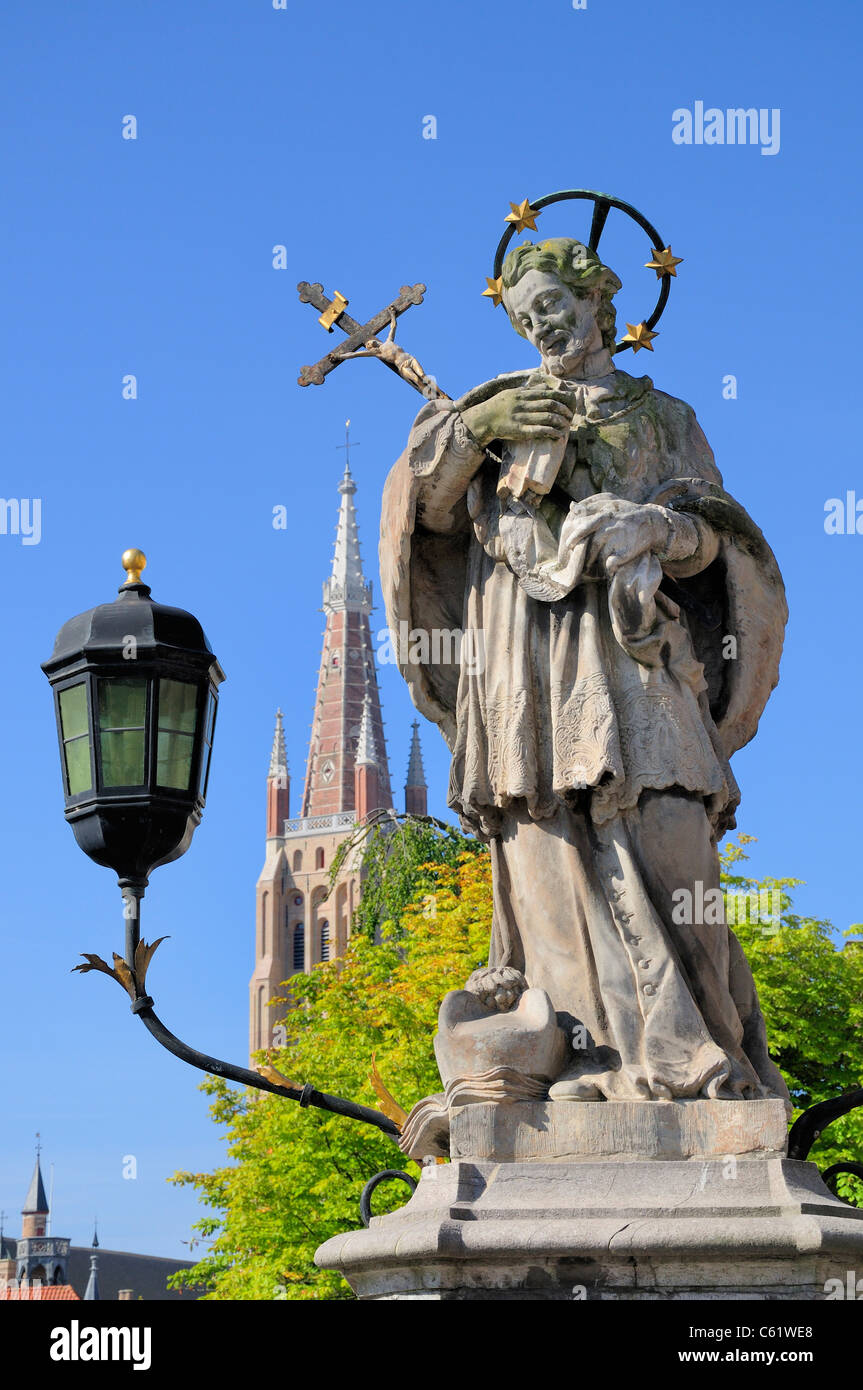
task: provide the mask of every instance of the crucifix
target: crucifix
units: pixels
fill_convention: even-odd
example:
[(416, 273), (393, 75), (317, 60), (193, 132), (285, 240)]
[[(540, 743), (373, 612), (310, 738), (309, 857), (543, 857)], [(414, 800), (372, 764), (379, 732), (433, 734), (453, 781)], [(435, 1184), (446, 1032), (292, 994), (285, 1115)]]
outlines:
[[(398, 317), (413, 305), (421, 304), (426, 287), (423, 283), (401, 287), (397, 298), (362, 325), (346, 313), (349, 300), (336, 290), (333, 299), (328, 299), (320, 283), (300, 282), (297, 287), (300, 300), (321, 310), (318, 322), (331, 334), (336, 326), (347, 335), (347, 341), (329, 352), (313, 366), (303, 366), (298, 379), (298, 385), (322, 384), (326, 376), (345, 360), (357, 357), (375, 357), (428, 399), (449, 399), (414, 356), (394, 341)], [(377, 335), (388, 326), (387, 336), (382, 341)]]

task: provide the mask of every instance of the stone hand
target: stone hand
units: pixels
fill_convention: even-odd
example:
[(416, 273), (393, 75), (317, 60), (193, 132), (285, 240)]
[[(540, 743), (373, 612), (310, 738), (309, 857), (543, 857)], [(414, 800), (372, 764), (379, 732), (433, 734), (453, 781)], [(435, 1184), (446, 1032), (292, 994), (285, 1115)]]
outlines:
[(462, 412), (462, 418), (476, 440), (483, 446), (495, 439), (516, 440), (554, 439), (568, 433), (573, 413), (572, 398), (566, 393), (537, 384), (500, 391), (488, 400)]
[(633, 504), (623, 512), (612, 517), (595, 532), (593, 539), (593, 552), (595, 563), (611, 577), (623, 566), (647, 552), (662, 555), (668, 549), (674, 523), (674, 517), (663, 508), (651, 504), (641, 505)]

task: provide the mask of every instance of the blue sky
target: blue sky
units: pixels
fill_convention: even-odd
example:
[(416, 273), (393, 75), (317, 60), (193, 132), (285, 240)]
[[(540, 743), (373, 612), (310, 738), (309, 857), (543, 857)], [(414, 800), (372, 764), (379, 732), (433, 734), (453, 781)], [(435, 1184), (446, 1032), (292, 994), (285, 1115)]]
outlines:
[[(299, 389), (295, 376), (329, 344), (294, 285), (304, 278), (343, 292), (362, 321), (415, 280), (428, 284), (426, 302), (403, 318), (399, 336), (452, 395), (533, 357), (481, 293), (509, 202), (567, 187), (601, 188), (638, 206), (684, 259), (654, 352), (621, 363), (695, 406), (729, 488), (761, 524), (786, 576), (791, 615), (781, 680), (754, 743), (735, 758), (754, 872), (800, 876), (799, 907), (843, 928), (863, 917), (858, 879), (861, 656), (857, 625), (863, 536), (824, 534), (824, 502), (863, 486), (853, 381), (842, 364), (859, 322), (859, 6), (842, 3), (600, 0), (411, 5), (212, 0), (115, 3), (7, 0), (0, 28), (6, 59), (2, 91), (4, 320), (0, 382), (4, 497), (42, 499), (41, 543), (0, 534), (3, 645), (0, 882), (2, 1014), (0, 1204), (16, 1234), (38, 1128), (55, 1171), (55, 1232), (85, 1242), (97, 1211), (104, 1246), (182, 1256), (198, 1206), (164, 1181), (175, 1168), (212, 1169), (224, 1153), (193, 1072), (157, 1048), (104, 978), (68, 974), (82, 949), (108, 955), (123, 939), (116, 883), (79, 852), (64, 819), (49, 690), (39, 668), (65, 618), (115, 595), (122, 549), (142, 546), (155, 596), (199, 615), (226, 671), (206, 817), (186, 858), (154, 875), (144, 906), (144, 935), (168, 935), (150, 980), (165, 1021), (191, 1043), (238, 1061), (245, 1060), (255, 881), (262, 861), (266, 770), (275, 706), (284, 708), (295, 805), (302, 780), (323, 622), (320, 589), (332, 555), (345, 417), (353, 418), (358, 511), (367, 570), (377, 586), (376, 543), (380, 489), (421, 401), (374, 361), (344, 365), (320, 388)], [(673, 143), (672, 113), (695, 105), (780, 110), (780, 148)], [(617, 322), (645, 318), (656, 294), (644, 235), (612, 214), (602, 252), (623, 279)], [(394, 669), (381, 673), (394, 786), (404, 783), (412, 705)], [(422, 738), (435, 811), (443, 813), (448, 758), (437, 731), (426, 725)], [(543, 217), (545, 235), (585, 235), (584, 212), (570, 203)], [(138, 399), (122, 399), (124, 375), (137, 376)], [(276, 505), (288, 506), (287, 530), (271, 527)], [(725, 375), (738, 378), (737, 400), (722, 399)], [(137, 140), (122, 139), (124, 116), (137, 117)], [(437, 117), (437, 139), (421, 138), (426, 115)], [(287, 270), (271, 265), (277, 244), (287, 247)], [(138, 1178), (123, 1179), (125, 1156), (136, 1156)]]

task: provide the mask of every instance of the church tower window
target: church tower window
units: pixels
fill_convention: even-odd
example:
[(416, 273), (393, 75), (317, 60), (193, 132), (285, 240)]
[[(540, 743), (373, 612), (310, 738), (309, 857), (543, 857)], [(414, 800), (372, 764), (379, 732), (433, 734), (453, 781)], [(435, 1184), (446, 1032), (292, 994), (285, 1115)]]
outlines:
[(295, 972), (300, 972), (304, 970), (304, 927), (303, 923), (297, 923), (294, 928), (293, 941), (292, 967)]

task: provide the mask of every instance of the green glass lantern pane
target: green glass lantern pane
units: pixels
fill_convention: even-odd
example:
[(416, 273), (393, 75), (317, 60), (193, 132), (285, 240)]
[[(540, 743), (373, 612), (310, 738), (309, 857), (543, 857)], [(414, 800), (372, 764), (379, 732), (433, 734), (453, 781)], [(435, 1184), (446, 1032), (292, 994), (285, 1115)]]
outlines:
[(183, 790), (187, 790), (189, 786), (194, 748), (194, 739), (192, 735), (172, 732), (159, 732), (157, 743), (157, 785)]
[(65, 743), (64, 749), (68, 790), (68, 796), (74, 796), (91, 788), (90, 742), (88, 737), (81, 737)]
[(205, 718), (205, 737), (199, 776), (199, 794), (206, 798), (209, 770), (212, 753), (212, 749), (216, 703), (212, 690), (208, 694), (208, 700)]
[(132, 729), (101, 733), (102, 783), (105, 787), (144, 785), (144, 729)]
[(215, 714), (216, 708), (216, 699), (211, 689), (208, 695), (207, 726), (206, 738), (208, 743), (212, 744), (213, 740)]
[(59, 705), (63, 738), (67, 740), (88, 734), (88, 718), (86, 684), (82, 681), (59, 692)]
[(159, 683), (159, 713), (158, 726), (160, 730), (169, 730), (193, 734), (195, 729), (198, 687), (194, 684), (170, 679), (161, 679)]
[(121, 729), (144, 728), (146, 713), (146, 692), (147, 682), (145, 678), (119, 678), (117, 679), (100, 679), (99, 684), (99, 721), (102, 729)]

